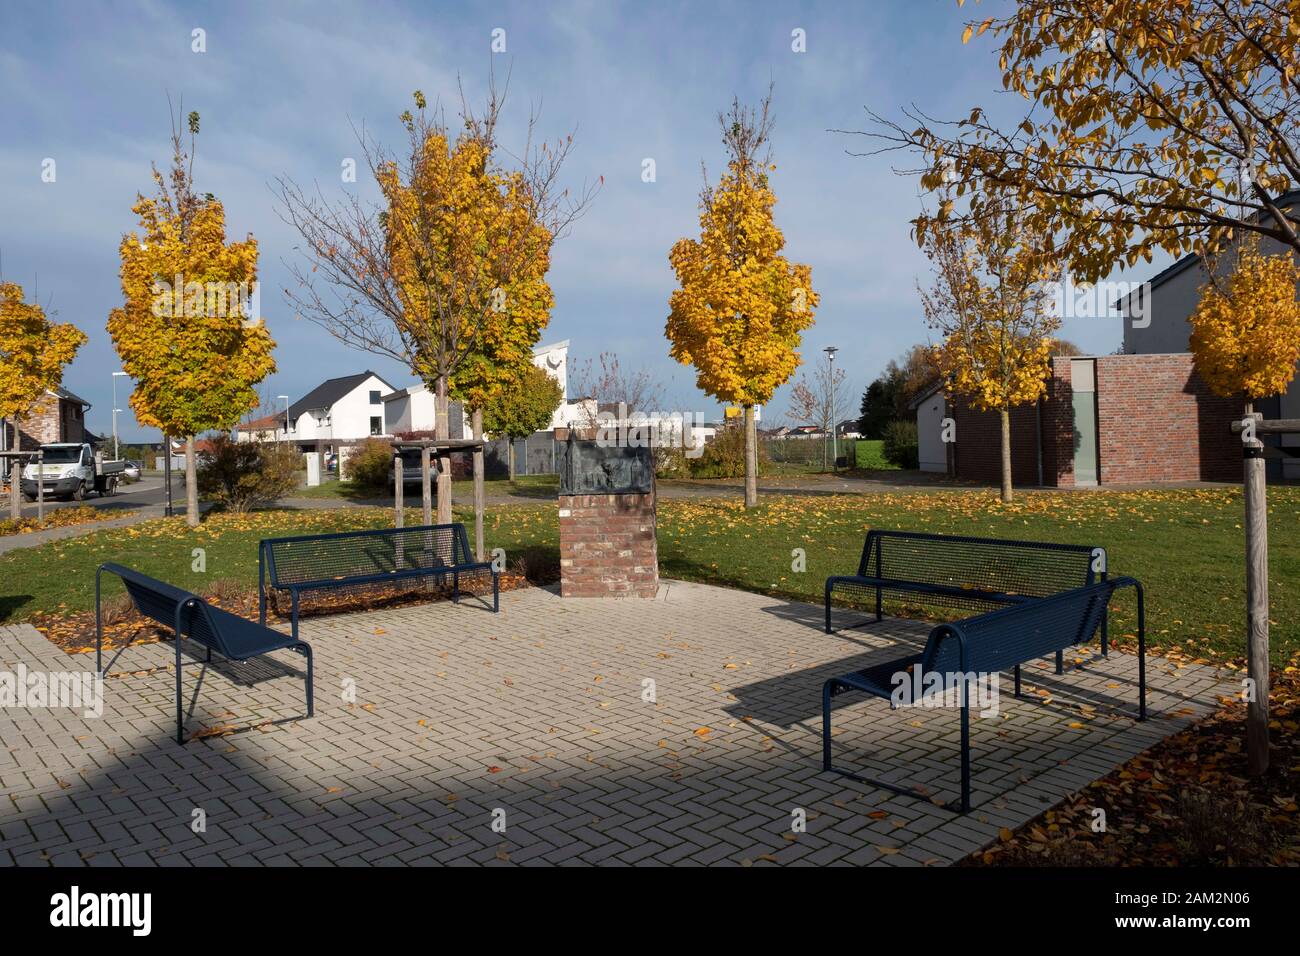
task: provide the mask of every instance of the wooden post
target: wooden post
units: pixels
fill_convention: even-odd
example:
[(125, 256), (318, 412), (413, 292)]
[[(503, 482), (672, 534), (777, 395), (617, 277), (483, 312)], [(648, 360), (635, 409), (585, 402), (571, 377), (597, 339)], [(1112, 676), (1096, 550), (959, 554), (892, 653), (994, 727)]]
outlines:
[[(475, 559), (480, 562), (485, 560), (484, 523), (485, 499), (485, 488), (484, 484), (485, 474), (484, 447), (480, 444), (473, 451), (474, 504), (475, 518)], [(472, 414), (473, 438), (480, 443), (483, 439), (483, 410), (475, 408)]]
[[(1260, 439), (1243, 435), (1244, 470), (1243, 486), (1245, 509), (1247, 614), (1247, 653), (1248, 675), (1253, 684), (1254, 698), (1247, 703), (1247, 749), (1249, 773), (1253, 776), (1263, 775), (1269, 768), (1268, 700), (1269, 692), (1269, 626), (1267, 516), (1264, 447)], [(1259, 423), (1262, 418), (1247, 406), (1247, 418)]]
[(424, 444), (421, 448), (421, 466), (423, 509), (423, 525), (428, 526), (433, 523), (432, 514), (432, 492), (430, 468), (430, 448)]
[(21, 493), (20, 489), (21, 471), (20, 459), (16, 456), (11, 459), (10, 472), (11, 491), (10, 498), (10, 518), (16, 522), (21, 519)]
[(402, 455), (398, 452), (394, 458), (395, 492), (395, 527), (401, 529), (404, 525), (404, 476)]

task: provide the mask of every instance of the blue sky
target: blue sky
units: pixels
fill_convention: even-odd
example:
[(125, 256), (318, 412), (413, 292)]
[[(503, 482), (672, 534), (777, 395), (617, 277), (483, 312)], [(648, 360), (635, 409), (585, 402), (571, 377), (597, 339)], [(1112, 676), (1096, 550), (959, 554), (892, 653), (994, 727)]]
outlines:
[[(865, 142), (828, 131), (863, 128), (865, 105), (892, 117), (910, 103), (943, 117), (964, 116), (973, 105), (1010, 120), (1021, 107), (998, 89), (997, 59), (987, 38), (961, 45), (964, 12), (951, 0), (875, 0), (869, 3), (624, 4), (596, 2), (451, 5), (438, 3), (15, 3), (0, 4), (0, 245), (4, 274), (88, 334), (89, 340), (65, 375), (65, 385), (91, 402), (90, 428), (108, 434), (112, 371), (118, 367), (105, 327), (108, 312), (121, 301), (116, 250), (122, 234), (136, 227), (130, 208), (138, 191), (151, 192), (150, 163), (168, 160), (167, 94), (203, 116), (195, 171), (198, 190), (215, 193), (225, 204), (229, 239), (251, 232), (259, 239), (263, 314), (277, 343), (277, 371), (264, 390), (297, 398), (323, 379), (371, 367), (400, 387), (413, 377), (390, 361), (347, 350), (316, 325), (297, 319), (282, 297), (296, 236), (277, 216), (271, 182), (281, 174), (334, 195), (342, 189), (341, 160), (359, 156), (352, 123), (395, 146), (404, 134), (397, 120), (415, 88), (454, 107), (458, 74), (473, 100), (481, 99), (490, 68), (512, 75), (503, 139), (515, 143), (532, 106), (540, 106), (540, 132), (551, 138), (574, 131), (578, 143), (566, 172), (573, 185), (603, 176), (605, 185), (588, 214), (555, 249), (550, 277), (556, 302), (544, 341), (568, 338), (578, 359), (613, 350), (626, 366), (644, 367), (664, 384), (668, 407), (718, 415), (718, 404), (694, 389), (694, 371), (669, 359), (663, 329), (674, 278), (666, 256), (676, 238), (696, 234), (702, 160), (714, 177), (724, 164), (715, 116), (736, 95), (753, 103), (775, 82), (776, 215), (791, 260), (809, 263), (822, 302), (802, 350), (807, 357), (836, 344), (854, 401), (890, 358), (928, 336), (915, 287), (928, 271), (908, 232), (920, 204), (916, 183), (891, 171), (906, 160), (847, 156)], [(1090, 352), (1111, 352), (1122, 338), (1118, 319), (1069, 320), (1062, 333)], [(140, 428), (119, 393), (121, 436), (156, 439), (156, 433)], [(505, 29), (506, 54), (489, 52), (495, 28)], [(191, 52), (193, 29), (205, 30), (207, 52)], [(641, 181), (644, 158), (655, 159), (657, 182)], [(55, 183), (41, 182), (42, 160), (57, 163)], [(806, 31), (807, 52), (790, 49), (795, 28)], [(770, 418), (785, 410), (787, 386), (770, 403)], [(982, 17), (1003, 9), (994, 1), (979, 5)]]

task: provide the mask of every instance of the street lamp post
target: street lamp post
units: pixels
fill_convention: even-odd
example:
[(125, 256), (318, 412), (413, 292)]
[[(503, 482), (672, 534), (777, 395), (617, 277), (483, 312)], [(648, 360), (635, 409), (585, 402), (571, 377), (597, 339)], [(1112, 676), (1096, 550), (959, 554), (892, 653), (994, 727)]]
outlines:
[(117, 415), (120, 410), (117, 406), (116, 393), (116, 379), (119, 377), (127, 377), (127, 373), (120, 371), (112, 372), (113, 399), (112, 408), (112, 427), (114, 446), (114, 461), (118, 460), (119, 452), (119, 448), (117, 422)]
[(839, 349), (834, 346), (828, 346), (824, 350), (828, 356), (829, 370), (827, 387), (829, 392), (832, 451), (832, 467), (833, 473), (837, 468), (838, 453), (836, 412), (835, 403), (835, 390), (834, 366), (835, 354)]

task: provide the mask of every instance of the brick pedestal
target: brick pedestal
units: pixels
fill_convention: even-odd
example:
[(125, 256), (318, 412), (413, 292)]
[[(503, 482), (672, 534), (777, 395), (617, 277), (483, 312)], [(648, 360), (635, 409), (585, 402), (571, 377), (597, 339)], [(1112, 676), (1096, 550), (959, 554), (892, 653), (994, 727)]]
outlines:
[(654, 492), (639, 494), (560, 495), (559, 501), (561, 592), (563, 597), (655, 597), (658, 585), (657, 551)]

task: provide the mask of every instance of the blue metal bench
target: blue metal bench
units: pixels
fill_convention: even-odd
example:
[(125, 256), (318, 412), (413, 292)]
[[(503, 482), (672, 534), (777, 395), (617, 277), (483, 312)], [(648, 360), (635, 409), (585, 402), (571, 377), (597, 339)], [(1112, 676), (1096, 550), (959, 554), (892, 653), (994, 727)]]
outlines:
[[(825, 631), (832, 634), (832, 598), (837, 591), (842, 598), (847, 591), (853, 604), (870, 604), (874, 595), (875, 621), (881, 620), (885, 595), (914, 594), (924, 604), (970, 611), (983, 611), (1014, 605), (1107, 579), (1107, 556), (1104, 548), (1082, 545), (995, 539), (905, 531), (871, 530), (867, 534), (857, 574), (828, 577), (825, 586)], [(1108, 655), (1108, 626), (1104, 617), (1101, 626), (1101, 652)], [(1063, 656), (1057, 653), (1057, 674), (1063, 671)]]
[[(1090, 640), (1105, 620), (1111, 595), (1120, 587), (1133, 587), (1137, 592), (1139, 685), (1139, 720), (1146, 720), (1145, 681), (1145, 618), (1143, 590), (1139, 582), (1130, 577), (1119, 577), (996, 610), (966, 620), (938, 625), (930, 632), (924, 651), (826, 681), (823, 687), (823, 768), (905, 795), (925, 798), (925, 794), (884, 781), (870, 779), (833, 766), (831, 751), (831, 698), (855, 690), (892, 700), (901, 673), (911, 677), (914, 668), (920, 668), (922, 675), (995, 675), (1009, 668), (1015, 667), (1015, 695), (1021, 696), (1019, 664)], [(961, 753), (961, 813), (970, 810), (969, 683), (945, 680), (944, 687), (955, 683), (960, 687)]]
[(499, 612), (499, 575), (491, 562), (475, 562), (463, 523), (448, 524), (265, 539), (259, 543), (259, 620), (265, 624), (270, 591), (287, 591), (290, 597), (292, 634), (297, 637), (301, 596), (305, 592), (386, 584), (416, 578), (443, 579), (450, 576), (453, 582), (453, 601), (459, 602), (461, 574), (489, 572), (493, 581), (493, 612)]
[(305, 685), (308, 718), (314, 715), (313, 668), (312, 650), (309, 644), (209, 604), (197, 595), (115, 563), (106, 563), (99, 566), (96, 575), (96, 670), (106, 677), (102, 661), (101, 575), (106, 571), (120, 578), (137, 611), (146, 617), (172, 629), (175, 651), (177, 743), (183, 743), (182, 677), (182, 635), (207, 647), (206, 661), (211, 661), (213, 649), (228, 660), (243, 661), (281, 649), (290, 649), (305, 656), (307, 668)]

